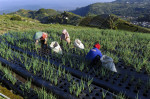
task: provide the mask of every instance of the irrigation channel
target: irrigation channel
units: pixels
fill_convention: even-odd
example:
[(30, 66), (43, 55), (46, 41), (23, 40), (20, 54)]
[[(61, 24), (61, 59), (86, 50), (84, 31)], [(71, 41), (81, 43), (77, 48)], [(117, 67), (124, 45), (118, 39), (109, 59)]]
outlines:
[[(61, 59), (65, 57), (63, 55), (58, 57), (55, 53), (53, 53), (49, 50), (30, 51), (27, 49), (25, 50), (9, 43), (9, 42), (5, 43), (5, 44), (10, 51), (11, 49), (11, 53), (19, 53), (21, 59), (15, 57), (14, 54), (9, 58), (6, 57), (1, 53), (0, 61), (5, 65), (6, 65), (10, 68), (16, 73), (26, 79), (32, 79), (32, 83), (37, 86), (46, 88), (46, 90), (54, 93), (54, 94), (59, 96), (59, 98), (64, 98), (64, 99), (68, 98), (77, 99), (75, 98), (88, 99), (98, 99), (103, 98), (108, 99), (117, 98), (116, 94), (123, 93), (127, 98), (134, 99), (136, 98), (147, 99), (150, 97), (150, 92), (149, 90), (150, 88), (148, 84), (145, 84), (146, 81), (149, 82), (149, 75), (144, 72), (143, 73), (139, 73), (130, 68), (127, 69), (121, 62), (116, 65), (119, 72), (117, 73), (111, 72), (107, 70), (104, 69), (105, 72), (101, 73), (102, 71), (97, 72), (96, 70), (92, 69), (86, 70), (88, 69), (82, 69), (77, 66), (72, 66), (69, 62), (65, 62)], [(40, 71), (40, 70), (36, 73), (34, 70), (34, 66), (28, 70), (27, 69), (26, 65), (27, 65), (25, 61), (20, 61), (24, 59), (23, 54), (28, 56), (27, 57), (27, 63), (31, 62), (33, 58), (34, 58), (39, 60), (39, 64), (42, 64), (42, 66), (46, 66), (50, 65), (54, 66), (52, 68), (48, 69), (48, 71), (53, 70), (53, 74), (55, 74), (55, 76), (51, 75), (52, 77), (47, 78), (44, 76), (46, 71)], [(76, 65), (80, 62), (78, 58), (76, 58), (75, 63), (76, 61)], [(78, 57), (73, 55), (75, 54), (70, 54), (71, 57)], [(49, 78), (55, 77), (55, 81)], [(101, 70), (102, 68), (101, 67), (97, 68), (97, 69)], [(87, 67), (91, 68), (90, 66)]]

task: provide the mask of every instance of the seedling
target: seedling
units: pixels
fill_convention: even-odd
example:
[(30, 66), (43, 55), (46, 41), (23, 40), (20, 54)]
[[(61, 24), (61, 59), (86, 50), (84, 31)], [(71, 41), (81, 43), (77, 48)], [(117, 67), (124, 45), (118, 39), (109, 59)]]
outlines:
[(73, 87), (71, 87), (73, 86), (69, 87), (69, 91), (72, 95), (73, 91)]
[(65, 59), (63, 56), (62, 61), (65, 66), (66, 59), (65, 61)]
[(139, 97), (138, 92), (135, 98), (135, 99), (139, 99)]
[(102, 99), (105, 99), (108, 92), (109, 91), (104, 92), (106, 91), (102, 90)]
[(2, 77), (4, 77), (11, 81), (14, 86), (17, 81), (18, 80), (14, 77), (16, 77), (14, 73), (13, 75), (10, 70), (6, 68), (2, 67), (1, 62), (0, 65), (0, 69), (4, 74), (4, 76)]
[(54, 82), (55, 85), (59, 84), (58, 83), (58, 76), (56, 74), (54, 78), (55, 79)]
[(25, 83), (25, 89), (29, 94), (31, 86), (31, 81), (32, 83), (31, 79)]
[(79, 68), (81, 72), (82, 70), (83, 72), (84, 67), (84, 63), (82, 62)]
[(85, 88), (85, 81), (83, 81), (82, 77), (81, 80), (80, 85), (82, 86), (82, 90), (86, 89)]
[(61, 76), (61, 66), (59, 66), (58, 70), (58, 74), (60, 78)]
[(54, 93), (49, 93), (44, 89), (46, 88), (41, 88), (43, 89), (34, 89), (38, 95), (38, 98), (41, 99), (57, 99), (55, 95), (52, 94)]
[(66, 73), (68, 74), (65, 76), (67, 76), (67, 80), (70, 82), (72, 78), (70, 73)]
[(126, 99), (125, 95), (123, 93), (119, 93), (116, 98), (117, 99)]
[(93, 77), (92, 79), (88, 78), (88, 84), (87, 82), (88, 88), (90, 86), (93, 81)]
[(87, 88), (89, 89), (89, 93), (91, 93), (91, 92), (93, 88), (94, 87), (90, 86)]
[(73, 67), (73, 65), (71, 60), (69, 60), (69, 62), (72, 69)]
[(82, 87), (78, 84), (77, 83), (77, 87), (76, 96), (78, 97), (82, 90)]

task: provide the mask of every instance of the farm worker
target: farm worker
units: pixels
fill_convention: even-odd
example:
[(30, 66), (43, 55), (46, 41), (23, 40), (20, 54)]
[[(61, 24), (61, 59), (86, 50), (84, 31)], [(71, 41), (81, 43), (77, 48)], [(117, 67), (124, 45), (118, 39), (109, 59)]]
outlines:
[(35, 45), (39, 45), (38, 44), (40, 38), (41, 45), (41, 48), (47, 48), (47, 42), (48, 34), (44, 32), (36, 32), (33, 38), (35, 39)]
[(65, 28), (62, 32), (61, 39), (61, 40), (65, 40), (69, 45), (70, 43), (70, 38), (69, 34)]
[(48, 36), (47, 33), (43, 33), (42, 37), (40, 38), (41, 44), (41, 48), (47, 48), (47, 40)]
[(102, 54), (100, 50), (99, 51), (100, 47), (100, 45), (97, 41), (94, 46), (95, 47), (91, 49), (86, 56), (86, 60), (92, 61), (90, 62), (92, 63), (90, 64), (95, 65), (99, 62), (101, 62), (100, 59), (103, 55)]

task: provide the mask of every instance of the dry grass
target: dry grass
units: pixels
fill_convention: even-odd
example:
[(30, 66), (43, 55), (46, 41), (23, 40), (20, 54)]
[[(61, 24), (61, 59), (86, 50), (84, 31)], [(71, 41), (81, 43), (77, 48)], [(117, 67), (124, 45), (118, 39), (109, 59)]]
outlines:
[[(11, 99), (22, 99), (24, 98), (18, 95), (16, 95), (11, 91), (4, 87), (0, 86), (0, 93), (4, 94), (5, 95)], [(0, 98), (1, 99), (1, 96)]]

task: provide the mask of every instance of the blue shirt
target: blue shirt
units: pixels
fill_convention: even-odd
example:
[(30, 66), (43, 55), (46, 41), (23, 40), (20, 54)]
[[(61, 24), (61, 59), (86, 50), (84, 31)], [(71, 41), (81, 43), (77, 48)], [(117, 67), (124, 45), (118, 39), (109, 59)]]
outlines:
[(100, 57), (101, 58), (103, 56), (100, 50), (96, 48), (94, 48), (90, 50), (86, 56), (87, 61), (88, 60), (93, 60), (98, 54)]

